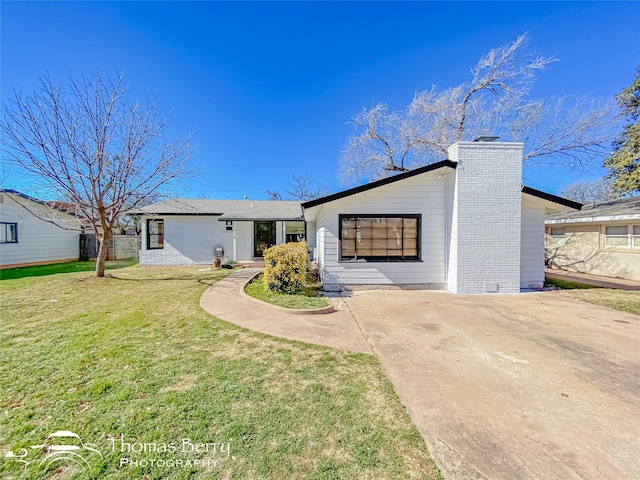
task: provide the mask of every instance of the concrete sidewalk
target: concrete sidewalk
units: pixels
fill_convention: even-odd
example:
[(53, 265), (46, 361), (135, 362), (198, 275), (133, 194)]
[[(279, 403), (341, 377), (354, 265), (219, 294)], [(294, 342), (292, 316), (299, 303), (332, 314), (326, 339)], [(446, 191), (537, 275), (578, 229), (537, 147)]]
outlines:
[(347, 311), (336, 311), (325, 314), (311, 314), (303, 315), (290, 313), (281, 308), (243, 297), (242, 292), (245, 284), (262, 270), (244, 268), (221, 280), (205, 291), (200, 301), (201, 307), (210, 314), (229, 322), (264, 334), (356, 352), (372, 354), (372, 350), (364, 338), (353, 316)]
[(627, 279), (599, 276), (583, 273), (571, 272), (563, 270), (545, 268), (545, 275), (546, 277), (569, 281), (590, 285), (602, 288), (636, 291), (640, 291), (640, 281)]

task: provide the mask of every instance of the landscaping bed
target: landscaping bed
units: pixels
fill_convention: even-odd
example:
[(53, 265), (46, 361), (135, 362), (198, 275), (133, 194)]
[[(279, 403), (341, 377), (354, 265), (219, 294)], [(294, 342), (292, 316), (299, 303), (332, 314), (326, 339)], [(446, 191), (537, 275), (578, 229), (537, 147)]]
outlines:
[(306, 286), (301, 293), (293, 294), (287, 294), (268, 291), (264, 286), (262, 273), (250, 281), (245, 287), (245, 293), (253, 297), (262, 301), (286, 308), (295, 309), (308, 309), (323, 308), (329, 306), (327, 299), (319, 294), (317, 287), (313, 286)]

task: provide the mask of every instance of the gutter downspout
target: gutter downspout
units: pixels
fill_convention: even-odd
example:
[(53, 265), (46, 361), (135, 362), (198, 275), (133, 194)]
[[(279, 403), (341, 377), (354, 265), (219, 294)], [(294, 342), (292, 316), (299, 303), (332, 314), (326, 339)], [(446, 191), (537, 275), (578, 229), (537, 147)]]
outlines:
[(236, 228), (234, 224), (233, 229), (233, 261), (235, 262), (237, 261), (236, 248)]

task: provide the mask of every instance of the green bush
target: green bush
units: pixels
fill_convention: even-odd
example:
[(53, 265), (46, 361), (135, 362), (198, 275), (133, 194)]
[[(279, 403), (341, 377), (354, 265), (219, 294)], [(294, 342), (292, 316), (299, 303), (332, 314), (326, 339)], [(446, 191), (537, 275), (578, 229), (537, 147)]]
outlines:
[(304, 242), (295, 242), (277, 245), (266, 250), (264, 258), (265, 260), (265, 269), (263, 275), (263, 282), (265, 289), (276, 292), (294, 294), (302, 290), (310, 264), (307, 244)]

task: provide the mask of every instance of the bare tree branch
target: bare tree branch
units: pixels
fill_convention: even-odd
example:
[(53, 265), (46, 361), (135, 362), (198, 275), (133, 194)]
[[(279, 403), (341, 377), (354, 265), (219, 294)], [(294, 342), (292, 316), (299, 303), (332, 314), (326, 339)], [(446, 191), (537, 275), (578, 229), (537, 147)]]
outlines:
[(188, 166), (194, 150), (190, 138), (166, 139), (168, 117), (160, 117), (157, 112), (157, 102), (155, 98), (144, 103), (131, 102), (121, 74), (113, 80), (106, 79), (98, 73), (92, 76), (70, 77), (66, 88), (55, 84), (48, 75), (41, 77), (41, 88), (31, 96), (25, 97), (15, 91), (14, 99), (3, 104), (4, 115), (0, 122), (2, 154), (4, 158), (38, 179), (61, 199), (74, 205), (76, 212), (90, 222), (94, 234), (100, 239), (100, 250), (95, 275), (103, 276), (109, 239), (121, 216), (128, 211), (142, 205), (150, 197), (156, 198), (177, 181), (191, 176), (196, 172)]
[(530, 53), (527, 48), (528, 34), (524, 33), (512, 43), (490, 50), (471, 70), (471, 80), (454, 87), (439, 90), (435, 85), (429, 89), (416, 92), (413, 99), (405, 109), (393, 113), (385, 104), (379, 103), (356, 114), (353, 119), (355, 133), (347, 142), (340, 161), (340, 175), (344, 180), (353, 182), (363, 178), (374, 180), (394, 173), (434, 162), (447, 156), (447, 147), (460, 140), (472, 140), (483, 135), (497, 135), (506, 140), (525, 142), (525, 161), (562, 163), (573, 168), (583, 168), (605, 154), (612, 137), (612, 104), (599, 105), (588, 99), (553, 98), (544, 102), (530, 98), (529, 94), (539, 71), (543, 70), (557, 59), (543, 57)]

